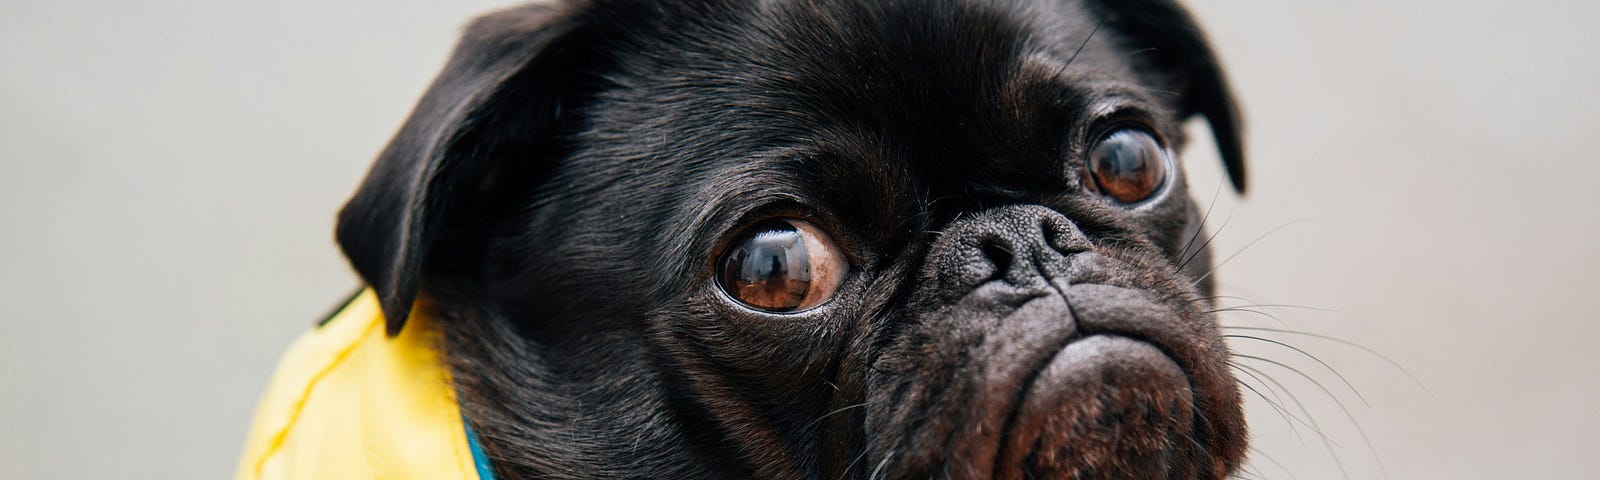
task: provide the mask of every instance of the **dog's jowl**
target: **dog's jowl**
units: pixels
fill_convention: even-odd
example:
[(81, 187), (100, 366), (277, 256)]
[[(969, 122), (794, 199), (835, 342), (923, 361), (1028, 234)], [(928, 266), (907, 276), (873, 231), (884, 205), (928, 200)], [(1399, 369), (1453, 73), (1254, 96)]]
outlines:
[[(381, 310), (374, 336), (418, 336), (447, 381), (444, 393), (462, 435), (449, 440), (483, 464), (477, 476), (501, 478), (1224, 478), (1240, 467), (1247, 437), (1228, 354), (1210, 310), (1210, 258), (1179, 158), (1186, 118), (1208, 121), (1235, 187), (1245, 180), (1235, 103), (1204, 37), (1181, 7), (1161, 0), (593, 0), (513, 8), (479, 18), (339, 217), (337, 239)], [(365, 403), (399, 397), (362, 389)], [(271, 471), (271, 458), (242, 471)]]

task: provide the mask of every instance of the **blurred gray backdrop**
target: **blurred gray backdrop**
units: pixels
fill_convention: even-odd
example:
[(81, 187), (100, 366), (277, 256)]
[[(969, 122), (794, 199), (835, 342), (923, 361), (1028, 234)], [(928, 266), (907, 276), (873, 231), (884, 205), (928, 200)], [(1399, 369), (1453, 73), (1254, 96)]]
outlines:
[[(1221, 191), (1213, 215), (1219, 259), (1243, 250), (1217, 273), (1231, 305), (1293, 305), (1223, 313), (1227, 325), (1306, 330), (1345, 339), (1383, 353), (1416, 375), (1425, 389), (1382, 359), (1348, 345), (1312, 337), (1273, 335), (1324, 360), (1360, 391), (1359, 397), (1322, 366), (1284, 347), (1245, 340), (1235, 348), (1289, 363), (1324, 385), (1349, 413), (1311, 382), (1285, 369), (1257, 362), (1306, 406), (1303, 413), (1284, 393), (1263, 393), (1295, 415), (1295, 421), (1248, 392), (1256, 448), (1251, 473), (1263, 478), (1600, 478), (1600, 241), (1595, 188), (1600, 166), (1593, 144), (1600, 122), (1600, 9), (1594, 2), (1298, 1), (1197, 0), (1190, 2), (1228, 67), (1247, 114), (1253, 191), (1242, 200), (1221, 186), (1217, 162), (1200, 124), (1185, 159), (1197, 197)], [(0, 478), (224, 478), (230, 476), (254, 402), (284, 346), (358, 285), (331, 241), (332, 216), (438, 68), (463, 21), (504, 1), (7, 1), (0, 5), (0, 422)]]

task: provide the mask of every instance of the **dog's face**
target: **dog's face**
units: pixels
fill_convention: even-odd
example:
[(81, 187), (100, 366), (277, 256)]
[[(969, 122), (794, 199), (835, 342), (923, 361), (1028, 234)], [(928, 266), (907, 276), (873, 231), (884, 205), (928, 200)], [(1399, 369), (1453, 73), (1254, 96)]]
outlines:
[(1238, 468), (1246, 443), (1239, 396), (1209, 304), (1209, 254), (1197, 238), (1202, 214), (1189, 197), (1179, 162), (1180, 122), (1196, 114), (1210, 120), (1236, 186), (1244, 180), (1233, 104), (1209, 50), (1184, 12), (1167, 1), (944, 0), (598, 1), (508, 10), (480, 19), (340, 218), (339, 239), (351, 261), (382, 298), (393, 333), (414, 304), (435, 318), (465, 411), (503, 478), (599, 478), (1220, 478)]

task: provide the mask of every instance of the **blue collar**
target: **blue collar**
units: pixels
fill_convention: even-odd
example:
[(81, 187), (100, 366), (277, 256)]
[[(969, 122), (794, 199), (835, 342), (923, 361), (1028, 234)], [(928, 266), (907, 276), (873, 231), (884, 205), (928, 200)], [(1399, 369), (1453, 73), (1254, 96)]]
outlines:
[(487, 458), (476, 433), (472, 428), (469, 421), (463, 416), (462, 420), (464, 425), (472, 458), (480, 480), (496, 480), (493, 469)]

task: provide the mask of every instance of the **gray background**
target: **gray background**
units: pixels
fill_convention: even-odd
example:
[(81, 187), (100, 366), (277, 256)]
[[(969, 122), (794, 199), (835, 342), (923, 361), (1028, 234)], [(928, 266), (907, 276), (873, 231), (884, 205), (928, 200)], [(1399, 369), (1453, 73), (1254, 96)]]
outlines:
[[(1334, 342), (1279, 336), (1331, 363), (1363, 393), (1368, 407), (1321, 366), (1279, 346), (1239, 343), (1241, 352), (1262, 352), (1312, 374), (1348, 405), (1377, 455), (1328, 396), (1288, 371), (1260, 363), (1304, 402), (1322, 435), (1251, 397), (1258, 477), (1311, 479), (1348, 477), (1437, 478), (1600, 478), (1600, 357), (1592, 348), (1600, 339), (1600, 220), (1591, 186), (1600, 170), (1591, 142), (1600, 124), (1600, 13), (1593, 2), (1254, 1), (1191, 1), (1229, 67), (1247, 112), (1254, 191), (1243, 200), (1222, 189), (1214, 216), (1230, 219), (1214, 242), (1223, 258), (1277, 227), (1217, 273), (1233, 304), (1292, 304), (1329, 310), (1261, 306), (1284, 323), (1244, 312), (1224, 313), (1227, 324), (1293, 328), (1337, 336), (1383, 352), (1414, 373), (1433, 395), (1375, 356)], [(0, 5), (0, 326), (0, 478), (218, 478), (230, 476), (255, 399), (287, 343), (358, 284), (329, 238), (334, 213), (442, 62), (459, 24), (502, 1), (174, 1), (166, 2), (9, 0)], [(1204, 140), (1185, 155), (1198, 197), (1219, 191), (1219, 167)]]

